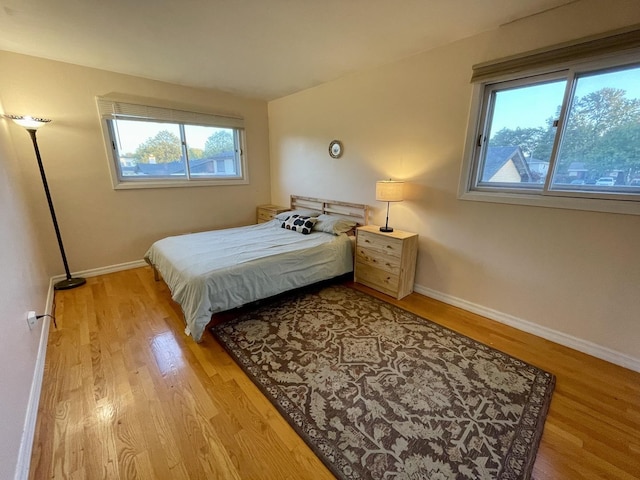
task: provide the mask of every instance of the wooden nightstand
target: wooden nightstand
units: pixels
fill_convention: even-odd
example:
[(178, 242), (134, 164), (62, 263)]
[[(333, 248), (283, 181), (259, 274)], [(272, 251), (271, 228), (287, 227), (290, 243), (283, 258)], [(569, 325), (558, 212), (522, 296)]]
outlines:
[(418, 234), (396, 230), (389, 233), (379, 231), (380, 226), (368, 225), (357, 228), (355, 266), (355, 281), (368, 286), (397, 299), (401, 299), (413, 291), (418, 244)]
[(267, 222), (271, 220), (278, 214), (289, 210), (289, 208), (271, 204), (266, 204), (264, 205), (259, 205), (257, 208), (257, 223), (263, 223)]

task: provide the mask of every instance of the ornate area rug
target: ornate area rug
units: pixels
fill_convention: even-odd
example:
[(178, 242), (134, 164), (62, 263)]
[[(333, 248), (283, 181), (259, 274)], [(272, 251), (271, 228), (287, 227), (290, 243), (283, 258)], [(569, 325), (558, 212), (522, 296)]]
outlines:
[(213, 328), (214, 334), (240, 365), (333, 473), (340, 479), (526, 479), (530, 476), (555, 382), (553, 375), (429, 321), (358, 291), (342, 286), (333, 286), (280, 299)]

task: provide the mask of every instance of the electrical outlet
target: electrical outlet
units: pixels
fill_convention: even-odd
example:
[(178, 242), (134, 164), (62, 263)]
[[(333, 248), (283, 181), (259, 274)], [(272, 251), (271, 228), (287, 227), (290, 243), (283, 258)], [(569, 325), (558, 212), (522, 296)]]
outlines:
[(37, 322), (37, 318), (36, 313), (35, 311), (29, 311), (27, 315), (27, 321), (30, 328), (30, 329), (34, 327), (35, 326)]

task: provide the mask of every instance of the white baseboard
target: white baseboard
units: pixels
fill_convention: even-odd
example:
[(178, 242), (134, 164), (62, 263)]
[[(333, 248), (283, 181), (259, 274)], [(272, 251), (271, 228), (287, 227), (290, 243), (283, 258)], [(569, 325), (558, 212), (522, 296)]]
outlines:
[[(37, 419), (38, 410), (43, 380), (48, 337), (51, 321), (51, 317), (43, 317), (34, 374), (31, 386), (24, 426), (15, 473), (14, 480), (28, 480), (29, 472)], [(73, 276), (82, 277), (91, 277), (144, 266), (148, 264), (143, 260), (139, 260), (120, 264), (77, 272), (73, 272)], [(50, 278), (45, 309), (45, 314), (50, 315), (53, 310), (54, 294), (54, 284), (58, 281), (65, 279), (66, 275), (58, 275)]]
[[(143, 260), (138, 260), (134, 261), (119, 264), (76, 272), (72, 272), (72, 276), (79, 277), (93, 277), (125, 270), (141, 267), (149, 265)], [(53, 283), (66, 278), (65, 275), (59, 275), (52, 277)]]
[[(28, 480), (39, 404), (42, 387), (45, 363), (48, 337), (51, 321), (51, 317), (45, 316), (42, 322), (38, 349), (33, 377), (31, 385), (22, 437), (18, 455), (18, 459), (14, 479), (17, 480)], [(45, 308), (45, 314), (50, 315), (53, 310), (54, 291), (53, 287), (54, 281), (50, 278)]]
[(620, 366), (640, 372), (640, 359), (616, 351), (589, 341), (563, 333), (499, 311), (422, 286), (415, 284), (414, 291), (421, 294), (501, 323), (546, 339)]

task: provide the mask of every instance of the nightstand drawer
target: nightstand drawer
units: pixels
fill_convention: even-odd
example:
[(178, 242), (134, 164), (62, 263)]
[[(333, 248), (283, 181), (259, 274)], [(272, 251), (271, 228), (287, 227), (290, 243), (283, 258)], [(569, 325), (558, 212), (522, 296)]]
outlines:
[(400, 258), (402, 254), (403, 242), (401, 239), (394, 238), (362, 230), (358, 230), (357, 234), (358, 236), (358, 246), (364, 248), (369, 249), (376, 253), (391, 257)]
[(267, 212), (260, 210), (258, 210), (258, 216), (257, 214), (258, 223), (268, 222), (274, 218), (275, 218), (275, 214)]
[(356, 249), (356, 260), (362, 264), (381, 269), (389, 273), (396, 275), (400, 274), (400, 258), (388, 255), (382, 255), (377, 251), (375, 249), (358, 245)]
[(397, 295), (399, 284), (399, 276), (386, 271), (356, 260), (356, 268), (357, 276), (356, 281), (365, 285), (369, 286), (382, 292), (395, 297)]

